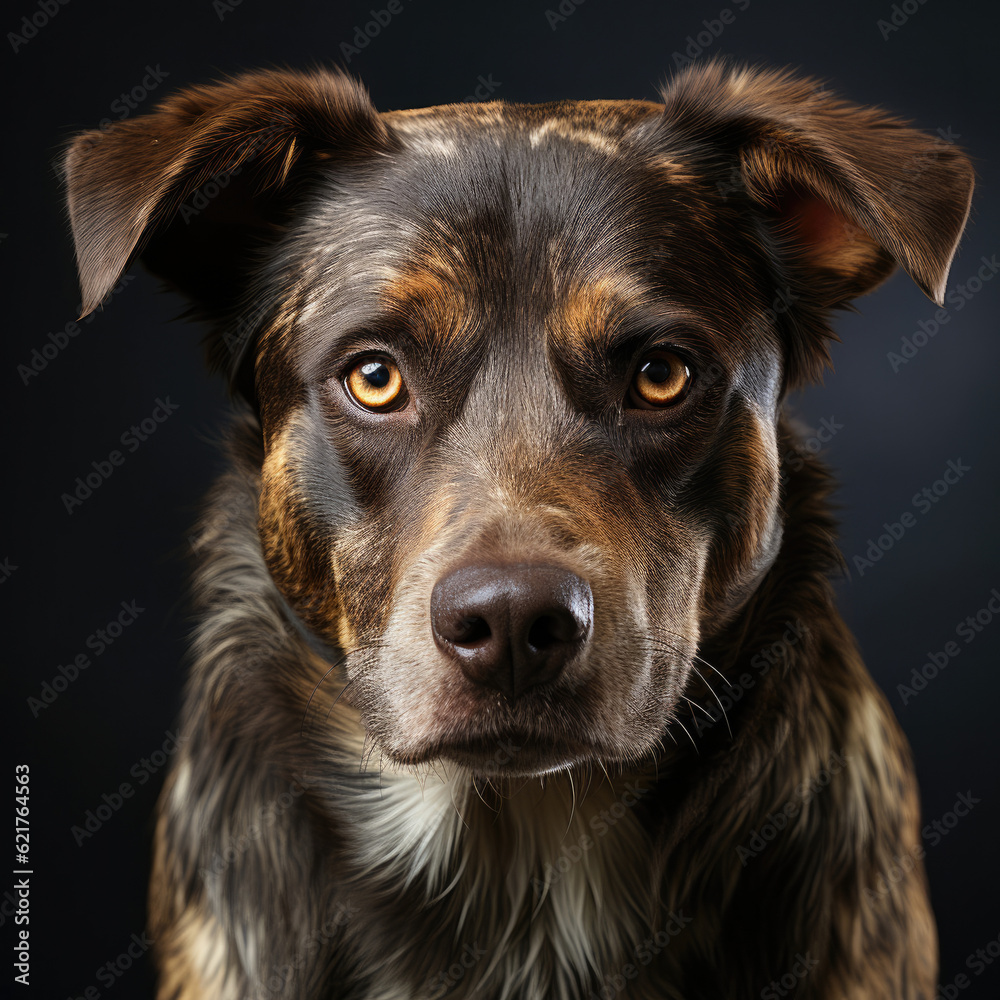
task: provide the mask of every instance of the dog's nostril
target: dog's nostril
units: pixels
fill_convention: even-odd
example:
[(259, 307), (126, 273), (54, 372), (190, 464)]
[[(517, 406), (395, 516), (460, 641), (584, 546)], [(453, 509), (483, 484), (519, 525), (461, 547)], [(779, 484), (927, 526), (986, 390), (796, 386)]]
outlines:
[(527, 636), (528, 645), (537, 650), (543, 650), (558, 644), (571, 642), (580, 637), (580, 627), (576, 620), (569, 614), (563, 615), (545, 615), (537, 619), (531, 624)]
[(477, 616), (461, 618), (457, 624), (454, 637), (451, 641), (459, 645), (468, 646), (479, 644), (489, 639), (492, 633), (489, 625), (485, 619)]
[(589, 583), (570, 571), (559, 566), (527, 564), (469, 565), (452, 571), (437, 582), (431, 594), (431, 624), (435, 643), (471, 681), (500, 690), (511, 700), (534, 685), (552, 681), (586, 646), (592, 626), (593, 596)]

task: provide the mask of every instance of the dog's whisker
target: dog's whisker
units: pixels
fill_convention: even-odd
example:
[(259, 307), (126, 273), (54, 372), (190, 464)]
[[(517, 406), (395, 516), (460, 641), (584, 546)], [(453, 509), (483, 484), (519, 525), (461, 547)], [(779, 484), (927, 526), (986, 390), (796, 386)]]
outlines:
[(612, 786), (612, 780), (608, 772), (603, 759), (598, 759), (598, 763), (600, 767), (609, 786)]
[[(717, 693), (699, 668), (693, 663), (692, 668), (696, 671), (704, 684), (706, 688), (715, 700), (719, 707), (728, 730), (731, 740), (733, 735), (727, 713)], [(710, 714), (706, 712), (711, 719)]]
[(688, 737), (696, 753), (700, 753), (699, 748), (695, 741), (686, 727), (679, 719), (675, 718), (673, 721), (677, 723)]
[(690, 700), (685, 698), (684, 700), (687, 701), (693, 727), (697, 728), (697, 720), (694, 714), (694, 711), (692, 706), (693, 704)]
[(577, 791), (573, 771), (567, 773), (570, 794), (569, 813), (566, 828), (562, 836), (561, 840), (565, 840), (569, 833), (572, 827), (576, 812), (577, 800)]
[(361, 759), (359, 763), (359, 773), (367, 774), (371, 759), (376, 749), (378, 749), (380, 754), (379, 773), (379, 789), (381, 793), (381, 749), (374, 737), (370, 736), (366, 733), (363, 741)]
[(339, 658), (337, 662), (331, 664), (319, 680), (315, 685), (305, 707), (303, 715), (303, 731), (307, 721), (310, 708), (318, 692), (327, 679), (343, 664), (347, 657), (345, 654)]
[[(691, 667), (698, 675), (708, 692), (717, 703), (724, 719), (731, 740), (733, 736), (728, 715), (716, 691), (697, 664), (700, 663), (713, 671), (728, 685), (730, 681), (716, 667), (703, 658), (697, 655), (692, 655)], [(674, 646), (664, 642), (662, 638), (649, 640), (649, 646), (653, 649), (660, 649), (674, 654), (681, 655), (683, 651)], [(711, 718), (711, 716), (703, 706), (696, 702), (692, 702), (702, 711)], [(691, 701), (682, 695), (686, 700)]]
[[(728, 684), (730, 680), (711, 663), (700, 655), (688, 651), (690, 644), (689, 640), (681, 634), (661, 626), (659, 640), (662, 648), (679, 655), (685, 655), (702, 664), (717, 674), (720, 679)], [(679, 643), (665, 644), (663, 636), (675, 637)], [(655, 643), (658, 637), (650, 637), (649, 641)]]
[[(479, 784), (479, 780), (474, 780), (472, 784), (475, 791), (481, 802), (488, 808), (492, 808), (483, 793), (483, 791)], [(491, 785), (488, 777), (486, 781), (487, 786)]]
[(324, 719), (324, 723), (328, 722), (332, 714), (340, 700), (351, 685), (355, 683), (356, 678), (350, 678), (344, 685), (338, 693), (336, 697), (333, 701)]
[(728, 678), (712, 664), (699, 655), (695, 655), (693, 659), (702, 664), (715, 673), (722, 681), (728, 685), (730, 683), (730, 679)]
[[(472, 828), (470, 823), (463, 811), (463, 807), (468, 803), (464, 799), (460, 806), (458, 799), (458, 788), (457, 783), (451, 783), (449, 787), (452, 805), (462, 824), (467, 830)], [(463, 857), (460, 870), (464, 870), (465, 862), (465, 858)], [(470, 784), (475, 789), (475, 781), (473, 780)]]
[(704, 714), (711, 720), (711, 714), (700, 704), (696, 701), (685, 695), (680, 695), (681, 699), (688, 703), (692, 710), (692, 718), (693, 716), (693, 709), (696, 708)]

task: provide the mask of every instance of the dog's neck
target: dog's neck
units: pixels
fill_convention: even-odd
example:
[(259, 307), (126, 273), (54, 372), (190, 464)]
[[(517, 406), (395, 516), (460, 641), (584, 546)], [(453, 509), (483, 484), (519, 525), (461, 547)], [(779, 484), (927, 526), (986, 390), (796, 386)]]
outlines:
[[(639, 815), (653, 782), (645, 776), (610, 778), (599, 772), (580, 786), (580, 775), (562, 774), (542, 779), (521, 779), (497, 793), (496, 786), (441, 762), (428, 768), (377, 768), (363, 791), (356, 784), (336, 805), (337, 815), (350, 815), (350, 821), (338, 824), (337, 835), (354, 884), (397, 901), (399, 911), (411, 913), (396, 929), (401, 953), (384, 965), (387, 970), (407, 967), (411, 988), (414, 977), (412, 954), (420, 948), (420, 933), (413, 928), (412, 907), (454, 945), (420, 968), (416, 978), (424, 983), (419, 996), (437, 997), (461, 983), (457, 995), (464, 995), (478, 982), (521, 983), (524, 996), (571, 996), (574, 981), (582, 981), (595, 970), (614, 969), (656, 923), (655, 898), (647, 871), (634, 860), (649, 856), (652, 844)], [(395, 972), (387, 972), (383, 987), (389, 996), (398, 988)], [(399, 900), (408, 893), (413, 906)]]

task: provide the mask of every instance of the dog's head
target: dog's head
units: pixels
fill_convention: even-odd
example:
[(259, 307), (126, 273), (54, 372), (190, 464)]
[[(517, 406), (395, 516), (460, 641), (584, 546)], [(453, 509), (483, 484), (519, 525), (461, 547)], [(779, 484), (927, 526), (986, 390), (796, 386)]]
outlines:
[(259, 411), (264, 448), (259, 500), (260, 539), (275, 584), (309, 629), (343, 651), (348, 694), (383, 752), (403, 763), (447, 757), (480, 769), (495, 766), (497, 746), (513, 747), (499, 770), (535, 774), (583, 761), (626, 762), (656, 747), (685, 687), (696, 649), (733, 619), (776, 559), (783, 532), (778, 422), (782, 393), (822, 370), (829, 310), (874, 287), (898, 264), (938, 303), (971, 197), (972, 171), (961, 153), (876, 111), (842, 103), (809, 81), (715, 64), (686, 71), (664, 90), (662, 104), (628, 101), (461, 105), (377, 114), (358, 85), (339, 73), (262, 73), (180, 93), (150, 115), (76, 138), (65, 164), (86, 312), (95, 308), (136, 256), (194, 301), (216, 328), (211, 354)]

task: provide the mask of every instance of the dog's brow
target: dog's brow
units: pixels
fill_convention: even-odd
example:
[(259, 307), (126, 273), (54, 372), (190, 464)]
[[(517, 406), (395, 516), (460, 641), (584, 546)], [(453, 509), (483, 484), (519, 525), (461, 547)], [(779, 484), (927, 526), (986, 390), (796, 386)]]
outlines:
[(604, 281), (593, 284), (576, 283), (557, 298), (545, 319), (546, 339), (551, 348), (572, 353), (601, 354), (608, 352), (627, 326), (623, 322), (626, 312), (626, 300)]
[(660, 329), (665, 332), (680, 326), (706, 331), (706, 339), (712, 339), (705, 320), (690, 310), (665, 300), (637, 278), (625, 275), (605, 276), (593, 282), (575, 282), (559, 296), (546, 318), (545, 327), (550, 342), (576, 352), (610, 354), (647, 332)]
[[(451, 259), (436, 250), (429, 250), (387, 284), (381, 292), (381, 300), (389, 318), (401, 321), (404, 328), (417, 347), (445, 346), (467, 325), (472, 305), (457, 272), (463, 264), (459, 259)], [(453, 249), (450, 254), (454, 258), (456, 253)]]

